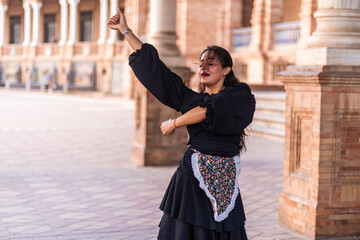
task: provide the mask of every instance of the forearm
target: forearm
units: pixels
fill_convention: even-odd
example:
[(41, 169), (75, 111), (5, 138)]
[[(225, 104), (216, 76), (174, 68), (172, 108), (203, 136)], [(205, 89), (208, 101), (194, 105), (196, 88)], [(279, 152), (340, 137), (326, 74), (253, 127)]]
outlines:
[(199, 107), (195, 107), (189, 111), (177, 118), (176, 117), (175, 123), (176, 127), (180, 127), (194, 124), (199, 123), (206, 119), (206, 108)]
[(125, 38), (125, 39), (129, 44), (130, 45), (134, 52), (139, 49), (141, 49), (141, 47), (143, 43), (132, 31), (130, 31), (124, 36)]
[(166, 121), (161, 124), (160, 128), (163, 134), (168, 136), (172, 134), (175, 130), (177, 128), (202, 122), (202, 121), (206, 119), (206, 108), (199, 107), (195, 107), (189, 111), (179, 117), (175, 119), (170, 119)]

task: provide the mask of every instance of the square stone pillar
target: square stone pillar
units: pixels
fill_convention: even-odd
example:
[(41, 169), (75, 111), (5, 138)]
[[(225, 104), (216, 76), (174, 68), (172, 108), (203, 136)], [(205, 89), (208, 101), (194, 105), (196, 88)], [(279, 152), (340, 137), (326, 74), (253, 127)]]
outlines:
[(360, 236), (360, 66), (322, 66), (292, 66), (279, 75), (284, 84), (286, 92), (286, 125), (284, 171), (284, 188), (279, 201), (279, 224), (311, 238), (356, 236)]
[[(139, 83), (137, 83), (135, 96), (136, 108), (136, 121), (134, 141), (132, 147), (132, 159), (138, 166), (172, 165), (178, 163), (181, 159), (186, 149), (187, 137), (186, 127), (176, 129), (175, 134), (171, 136), (164, 136), (160, 130), (161, 123), (171, 118), (175, 118), (179, 114), (161, 103)], [(186, 65), (186, 60), (181, 54), (176, 42), (176, 0), (151, 0), (150, 13), (151, 17), (150, 26), (150, 32), (147, 39), (157, 48), (161, 60), (175, 73), (180, 76), (185, 84), (189, 87), (190, 78), (193, 73)]]
[[(178, 128), (172, 136), (166, 136), (161, 133), (160, 126), (163, 121), (180, 116), (180, 114), (175, 112), (174, 110), (166, 106), (161, 103), (137, 81), (136, 83), (135, 100), (136, 105), (135, 122), (135, 130), (134, 139), (132, 147), (132, 160), (139, 166), (150, 166), (173, 165), (179, 163), (187, 147), (187, 133), (185, 127)], [(187, 86), (193, 73), (186, 67), (171, 67), (171, 70), (182, 77)]]

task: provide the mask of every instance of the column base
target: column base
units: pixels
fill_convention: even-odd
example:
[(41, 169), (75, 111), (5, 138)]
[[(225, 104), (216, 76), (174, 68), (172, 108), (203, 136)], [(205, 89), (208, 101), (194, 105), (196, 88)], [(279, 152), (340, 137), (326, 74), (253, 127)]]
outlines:
[(348, 65), (346, 66), (353, 65), (360, 65), (360, 49), (343, 49), (337, 48), (319, 47), (317, 48), (301, 49), (297, 51), (296, 58), (296, 65)]
[(151, 44), (153, 44), (156, 48), (161, 56), (175, 56), (177, 57), (181, 55), (180, 51), (176, 44), (176, 40), (177, 38), (175, 33), (173, 32), (157, 32), (159, 33), (154, 33), (150, 34), (148, 38)]
[(311, 205), (304, 199), (295, 196), (282, 193), (279, 199), (279, 207), (278, 211), (279, 217), (279, 225), (288, 229), (294, 231), (299, 234), (306, 235), (307, 237), (314, 238), (315, 236), (316, 209), (316, 207)]

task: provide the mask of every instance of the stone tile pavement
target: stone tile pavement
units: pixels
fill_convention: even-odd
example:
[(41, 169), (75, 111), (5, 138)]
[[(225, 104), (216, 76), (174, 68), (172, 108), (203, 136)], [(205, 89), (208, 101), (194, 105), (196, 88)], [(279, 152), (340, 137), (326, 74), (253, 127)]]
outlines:
[[(134, 124), (134, 102), (117, 98), (94, 98), (66, 95), (0, 90), (0, 240), (71, 240), (75, 239), (92, 240), (98, 239), (107, 240), (125, 239), (130, 240), (145, 240), (156, 239), (157, 227), (161, 214), (158, 207), (167, 185), (176, 167), (160, 167), (138, 168), (130, 160), (130, 153)], [(247, 231), (250, 240), (276, 240), (305, 239), (278, 227), (277, 222), (277, 204), (282, 185), (282, 171), (283, 147), (281, 143), (258, 137), (250, 136), (248, 142), (248, 150), (242, 157), (242, 170), (240, 180), (241, 190), (247, 216)]]

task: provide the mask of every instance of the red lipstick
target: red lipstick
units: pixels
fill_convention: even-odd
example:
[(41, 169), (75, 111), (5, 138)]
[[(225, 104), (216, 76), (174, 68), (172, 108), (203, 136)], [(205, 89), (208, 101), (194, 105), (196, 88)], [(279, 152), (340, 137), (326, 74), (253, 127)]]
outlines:
[(202, 74), (201, 72), (201, 77), (206, 77), (210, 75), (205, 72), (203, 72)]

